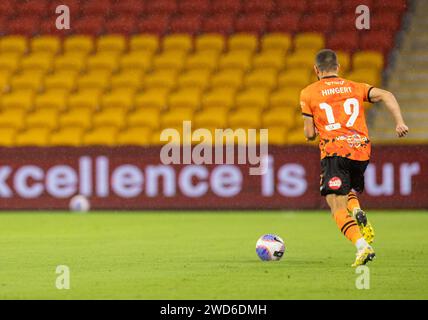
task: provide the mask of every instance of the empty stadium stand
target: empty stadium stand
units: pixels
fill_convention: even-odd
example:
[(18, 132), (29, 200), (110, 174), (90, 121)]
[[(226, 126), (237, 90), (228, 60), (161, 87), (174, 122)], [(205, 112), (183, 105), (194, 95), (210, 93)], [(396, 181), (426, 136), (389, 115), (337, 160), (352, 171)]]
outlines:
[[(0, 146), (114, 145), (121, 144), (142, 145), (159, 144), (159, 131), (166, 127), (179, 128), (183, 120), (193, 120), (194, 127), (217, 128), (269, 128), (271, 144), (296, 144), (304, 142), (300, 127), (299, 91), (315, 79), (312, 70), (314, 55), (318, 50), (327, 46), (338, 51), (343, 75), (355, 80), (379, 85), (406, 8), (405, 0), (378, 1), (300, 0), (159, 0), (155, 1), (143, 0), (35, 0), (23, 1), (1, 0), (0, 5)], [(355, 30), (355, 7), (362, 3), (369, 5), (372, 10), (373, 28), (369, 31)], [(62, 4), (70, 6), (72, 18), (70, 31), (55, 29), (55, 7)], [(339, 18), (332, 20), (332, 12)]]

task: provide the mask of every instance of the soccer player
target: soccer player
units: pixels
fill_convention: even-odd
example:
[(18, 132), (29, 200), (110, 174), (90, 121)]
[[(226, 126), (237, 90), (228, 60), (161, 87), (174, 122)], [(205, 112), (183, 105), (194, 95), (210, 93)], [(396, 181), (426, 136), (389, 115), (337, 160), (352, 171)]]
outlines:
[(398, 137), (404, 137), (408, 132), (408, 128), (405, 124), (397, 101), (392, 93), (363, 83), (358, 83), (338, 77), (340, 64), (334, 51), (325, 48), (317, 54), (314, 69), (319, 80), (301, 91), (300, 103), (304, 120), (304, 133), (307, 140), (314, 140), (319, 135), (319, 145), (321, 153), (321, 176), (320, 189), (321, 195), (325, 197), (338, 228), (357, 248), (356, 260), (352, 266), (363, 265), (374, 259), (375, 255), (374, 249), (370, 245), (374, 238), (374, 231), (359, 203), (356, 193), (361, 193), (364, 188), (364, 173), (369, 162), (371, 147), (364, 115), (363, 102), (367, 101), (372, 103), (382, 101), (394, 117)]

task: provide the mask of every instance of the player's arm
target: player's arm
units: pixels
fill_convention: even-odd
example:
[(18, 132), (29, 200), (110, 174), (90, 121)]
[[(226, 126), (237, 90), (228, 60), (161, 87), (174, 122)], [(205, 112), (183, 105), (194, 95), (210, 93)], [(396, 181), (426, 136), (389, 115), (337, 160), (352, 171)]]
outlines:
[(317, 132), (314, 124), (313, 117), (309, 116), (303, 115), (304, 121), (304, 134), (306, 138), (309, 141), (314, 141), (317, 135)]
[(401, 113), (400, 107), (394, 95), (389, 91), (377, 88), (372, 88), (369, 93), (369, 98), (371, 102), (378, 102), (382, 101), (392, 115), (395, 121), (396, 125), (396, 132), (399, 137), (403, 137), (407, 135), (409, 129), (405, 123)]

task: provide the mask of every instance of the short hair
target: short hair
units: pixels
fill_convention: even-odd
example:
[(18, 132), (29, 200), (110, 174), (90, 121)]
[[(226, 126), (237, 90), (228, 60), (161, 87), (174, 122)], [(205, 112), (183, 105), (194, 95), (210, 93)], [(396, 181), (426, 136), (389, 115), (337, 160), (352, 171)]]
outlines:
[(333, 50), (329, 49), (324, 49), (320, 51), (319, 51), (316, 56), (316, 61), (315, 63), (317, 67), (321, 72), (325, 72), (334, 71), (338, 68), (338, 61), (336, 53)]

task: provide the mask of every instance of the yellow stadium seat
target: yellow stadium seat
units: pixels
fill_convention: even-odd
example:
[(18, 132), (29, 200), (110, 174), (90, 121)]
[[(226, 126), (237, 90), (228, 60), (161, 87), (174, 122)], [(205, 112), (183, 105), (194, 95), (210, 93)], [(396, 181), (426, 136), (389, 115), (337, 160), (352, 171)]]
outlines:
[(49, 145), (56, 146), (79, 146), (82, 144), (82, 140), (84, 132), (84, 129), (81, 127), (77, 127), (69, 126), (61, 128), (57, 131), (51, 133), (49, 137)]
[(215, 74), (211, 77), (211, 86), (214, 88), (232, 88), (236, 89), (241, 87), (243, 83), (243, 74), (244, 74), (243, 70), (239, 70), (231, 69), (233, 70), (227, 69), (219, 72)]
[(237, 94), (236, 99), (236, 108), (250, 108), (263, 109), (269, 106), (269, 90), (261, 88), (256, 89), (254, 88), (249, 88)]
[(380, 86), (381, 82), (381, 72), (375, 69), (371, 68), (369, 69), (355, 69), (346, 75), (348, 79), (356, 82), (367, 83), (370, 85), (375, 86)]
[(66, 113), (60, 115), (59, 119), (59, 123), (60, 127), (68, 127), (66, 126), (75, 127), (79, 127), (85, 129), (91, 127), (92, 123), (92, 112), (93, 111), (88, 108), (76, 108), (70, 110)]
[(9, 72), (7, 71), (1, 72), (0, 70), (0, 96), (3, 92), (7, 92), (9, 90), (10, 86), (10, 80), (11, 76)]
[(130, 50), (133, 51), (140, 51), (152, 53), (152, 54), (158, 50), (159, 44), (159, 39), (157, 35), (146, 34), (143, 34), (139, 35), (135, 35), (131, 37), (130, 42)]
[(9, 52), (13, 52), (21, 55), (27, 52), (28, 49), (28, 45), (27, 38), (23, 36), (15, 35), (11, 35), (7, 36), (2, 36), (0, 39), (0, 52), (5, 53)]
[(309, 50), (300, 50), (302, 51), (295, 52), (292, 54), (287, 56), (286, 59), (286, 68), (291, 69), (301, 68), (302, 69), (312, 70), (314, 65), (315, 57), (315, 55), (313, 51)]
[(183, 73), (179, 76), (178, 81), (178, 86), (183, 88), (193, 88), (204, 89), (209, 85), (210, 79), (210, 71), (209, 71), (205, 69), (201, 70), (194, 70)]
[(70, 96), (68, 100), (68, 105), (70, 109), (84, 108), (87, 109), (91, 110), (95, 110), (99, 108), (100, 102), (101, 93), (100, 91), (96, 89), (91, 89), (93, 90), (83, 90), (78, 92), (71, 95)]
[(277, 127), (283, 126), (284, 127), (288, 127), (292, 126), (295, 118), (295, 114), (291, 108), (282, 108), (278, 107), (276, 108), (272, 108), (265, 112), (262, 117), (263, 126), (264, 128)]
[(35, 99), (34, 104), (36, 109), (44, 109), (44, 108), (60, 110), (66, 110), (68, 94), (65, 90), (55, 89), (54, 90), (50, 90), (36, 96)]
[(164, 37), (162, 47), (163, 45), (163, 51), (179, 51), (188, 52), (192, 50), (193, 42), (192, 38), (190, 35), (186, 34), (169, 34)]
[(69, 71), (69, 70), (77, 72), (81, 72), (86, 66), (86, 56), (83, 55), (79, 53), (72, 52), (70, 53), (66, 53), (63, 55), (57, 57), (54, 61), (54, 67), (56, 71)]
[(130, 88), (119, 88), (121, 89), (116, 89), (108, 93), (103, 95), (101, 99), (101, 104), (103, 109), (117, 109), (126, 111), (132, 109), (134, 105), (135, 91)]
[(118, 134), (117, 139), (117, 144), (122, 145), (143, 145), (141, 146), (149, 145), (151, 141), (151, 135), (152, 133), (150, 128), (144, 127), (129, 127), (123, 131)]
[(107, 71), (111, 73), (114, 72), (118, 69), (119, 64), (118, 55), (115, 53), (107, 52), (103, 52), (98, 54), (88, 57), (87, 62), (87, 66), (90, 71)]
[(38, 53), (34, 53), (23, 57), (21, 61), (21, 67), (26, 71), (44, 72), (48, 72), (52, 69), (53, 65), (53, 57), (51, 53), (45, 52), (40, 52)]
[(107, 88), (110, 84), (110, 79), (109, 72), (97, 70), (96, 71), (90, 72), (81, 76), (77, 79), (77, 86), (79, 89), (96, 89), (103, 90)]
[(153, 54), (149, 52), (131, 52), (129, 53), (121, 56), (120, 59), (119, 64), (121, 69), (124, 70), (134, 70), (145, 71), (150, 69), (152, 65), (153, 58)]
[(107, 110), (103, 110), (93, 115), (93, 123), (94, 127), (107, 126), (114, 126), (120, 128), (124, 126), (125, 125), (126, 115), (126, 111), (123, 109), (115, 109), (111, 108)]
[(127, 120), (129, 125), (131, 126), (135, 126), (148, 127), (154, 129), (158, 128), (160, 123), (160, 110), (156, 108), (143, 108), (137, 110), (129, 115)]
[(200, 107), (201, 101), (201, 90), (197, 88), (184, 88), (173, 93), (169, 95), (168, 104), (169, 108), (173, 110), (180, 108), (187, 108), (196, 109)]
[(340, 65), (340, 69), (339, 72), (343, 74), (349, 70), (351, 65), (350, 54), (346, 52), (342, 51), (336, 51), (336, 54)]
[(164, 69), (171, 70), (180, 70), (184, 67), (185, 59), (185, 54), (181, 51), (168, 51), (161, 54), (155, 56), (153, 60), (153, 67), (158, 70)]
[(75, 52), (79, 52), (86, 55), (90, 53), (94, 50), (94, 43), (92, 37), (85, 35), (72, 35), (67, 37), (66, 37), (64, 41), (64, 50), (66, 53)]
[(193, 117), (193, 113), (192, 110), (188, 109), (182, 109), (178, 110), (172, 110), (168, 111), (161, 115), (161, 122), (162, 128), (180, 127), (183, 123), (183, 121), (191, 121)]
[(97, 52), (99, 52), (106, 53), (104, 52), (113, 53), (121, 53), (125, 51), (126, 49), (126, 40), (124, 36), (123, 35), (115, 34), (108, 34), (110, 35), (105, 35), (98, 37), (96, 45), (97, 49)]
[(229, 51), (239, 50), (253, 52), (257, 50), (258, 44), (258, 40), (256, 36), (252, 34), (242, 33), (237, 33), (231, 35), (228, 40), (228, 45)]
[(69, 91), (69, 92), (75, 89), (77, 76), (76, 72), (64, 70), (65, 71), (58, 71), (45, 77), (44, 80), (44, 88), (47, 90), (55, 89), (56, 90), (62, 90)]
[(7, 127), (11, 127), (19, 129), (19, 128), (23, 127), (25, 118), (26, 111), (23, 109), (4, 109), (0, 114), (0, 128)]
[(261, 41), (262, 51), (264, 52), (277, 51), (277, 50), (283, 53), (284, 55), (290, 48), (292, 43), (291, 38), (289, 35), (281, 33), (272, 33), (264, 35)]
[(244, 84), (246, 88), (262, 88), (271, 89), (275, 87), (277, 83), (277, 71), (274, 69), (256, 69), (246, 75), (244, 79)]
[(40, 110), (36, 110), (35, 112), (31, 113), (26, 116), (26, 125), (29, 127), (43, 127), (52, 128), (50, 129), (57, 127), (58, 123), (58, 118), (59, 110), (54, 108), (45, 108)]
[(3, 74), (3, 72), (12, 73), (16, 71), (20, 66), (20, 59), (21, 61), (20, 55), (17, 54), (13, 52), (9, 53), (1, 53), (0, 56), (0, 70)]
[(218, 110), (214, 109), (209, 109), (207, 110), (202, 110), (196, 114), (195, 113), (194, 120), (195, 126), (198, 128), (226, 128), (228, 123), (227, 111), (219, 109)]
[(217, 67), (218, 63), (218, 54), (215, 52), (207, 51), (203, 51), (205, 52), (198, 52), (192, 55), (188, 56), (185, 63), (185, 67), (190, 70), (197, 69), (209, 70), (213, 70)]
[(250, 68), (251, 64), (251, 52), (245, 51), (239, 50), (241, 51), (235, 50), (237, 51), (232, 51), (225, 54), (220, 57), (219, 66), (222, 69), (237, 69), (245, 71), (246, 70)]
[(33, 106), (34, 93), (33, 90), (27, 90), (29, 89), (25, 90), (17, 90), (10, 92), (12, 93), (4, 94), (1, 98), (1, 105), (3, 109), (21, 109), (28, 110), (32, 108)]
[(83, 137), (83, 144), (86, 145), (113, 145), (115, 144), (118, 131), (118, 128), (115, 126), (100, 126), (102, 127), (97, 127), (90, 131), (85, 133)]
[(276, 50), (272, 50), (272, 51), (263, 52), (255, 56), (253, 60), (253, 67), (256, 68), (273, 68), (279, 70), (279, 69), (283, 69), (285, 65), (285, 55), (280, 51)]
[(17, 132), (16, 128), (9, 127), (5, 127), (1, 126), (0, 129), (0, 146), (14, 146), (15, 144), (16, 130)]
[(277, 91), (271, 94), (270, 99), (270, 106), (273, 107), (298, 108), (299, 108), (300, 98), (300, 92), (301, 90), (297, 88), (282, 88)]
[(26, 130), (17, 134), (16, 139), (16, 145), (19, 146), (47, 146), (48, 144), (49, 137), (50, 133), (50, 129), (46, 127), (35, 127), (33, 128), (29, 128)]
[(286, 70), (279, 74), (278, 79), (278, 87), (281, 88), (297, 88), (302, 89), (308, 85), (310, 84), (311, 77), (308, 71), (304, 69), (305, 70), (297, 69), (292, 69), (290, 70)]
[(154, 108), (159, 109), (164, 109), (167, 104), (167, 97), (169, 90), (165, 88), (153, 88), (136, 95), (135, 100), (135, 105), (137, 109)]
[(287, 133), (288, 129), (283, 126), (274, 127), (276, 126), (272, 127), (268, 127), (268, 141), (270, 145), (283, 145), (287, 143)]
[(114, 89), (127, 88), (135, 90), (137, 90), (142, 86), (143, 80), (143, 73), (139, 70), (125, 70), (111, 77), (111, 87)]
[(38, 52), (45, 52), (50, 54), (53, 55), (57, 54), (60, 51), (61, 47), (61, 42), (59, 38), (59, 37), (47, 35), (41, 35), (43, 36), (39, 36), (32, 38), (31, 43), (31, 49), (33, 53)]
[(253, 112), (249, 113), (245, 111), (238, 110), (236, 111), (231, 113), (228, 118), (228, 122), (230, 127), (234, 129), (241, 128), (246, 129), (255, 128), (253, 129), (258, 129), (261, 125), (261, 120), (260, 113), (256, 112)]
[(210, 108), (219, 109), (217, 108), (226, 109), (231, 109), (235, 102), (235, 95), (236, 91), (231, 88), (225, 87), (221, 88), (214, 89), (204, 94), (202, 98), (202, 104), (204, 109)]
[(317, 51), (325, 47), (325, 40), (323, 34), (318, 33), (306, 32), (305, 33), (301, 33), (297, 34), (294, 38), (294, 44), (295, 50), (309, 49), (310, 50)]
[(354, 69), (369, 69), (373, 68), (379, 71), (377, 72), (379, 72), (383, 69), (384, 63), (384, 57), (382, 53), (377, 51), (360, 51), (362, 52), (357, 52), (353, 54), (352, 60)]
[(307, 144), (307, 142), (303, 132), (303, 127), (296, 129), (291, 131), (287, 133), (287, 143), (290, 144)]
[(144, 87), (148, 89), (159, 88), (171, 89), (175, 87), (177, 82), (177, 74), (176, 70), (169, 70), (163, 69), (165, 70), (159, 70), (146, 75), (145, 79), (144, 80)]
[(15, 90), (30, 90), (37, 91), (41, 89), (43, 84), (43, 75), (38, 73), (34, 73), (29, 71), (24, 73), (18, 74), (12, 77), (10, 83), (12, 89)]
[(204, 34), (197, 36), (195, 46), (197, 51), (212, 51), (218, 53), (222, 52), (224, 50), (225, 46), (225, 40), (223, 36), (219, 34)]

